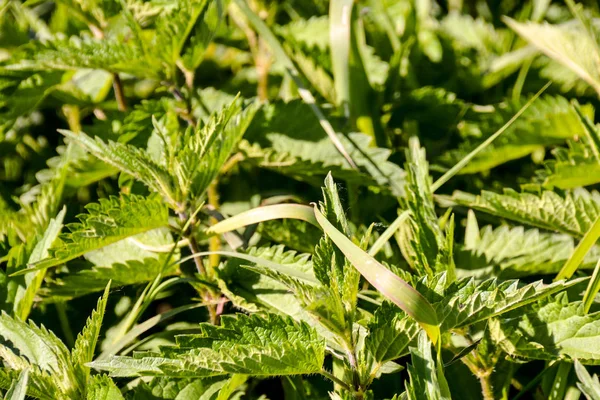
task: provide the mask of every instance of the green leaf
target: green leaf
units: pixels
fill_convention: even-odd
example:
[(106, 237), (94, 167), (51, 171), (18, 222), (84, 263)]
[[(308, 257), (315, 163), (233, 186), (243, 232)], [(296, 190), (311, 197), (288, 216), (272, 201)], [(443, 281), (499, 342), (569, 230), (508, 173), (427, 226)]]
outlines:
[[(25, 322), (31, 310), (36, 295), (41, 286), (45, 276), (45, 271), (39, 271), (25, 275), (24, 279), (27, 285), (20, 299), (18, 294), (15, 303), (15, 315)], [(51, 220), (43, 236), (36, 245), (29, 257), (28, 264), (36, 263), (47, 257), (50, 248), (62, 229), (62, 225), (67, 208), (63, 208), (56, 218)]]
[(106, 361), (97, 361), (90, 364), (94, 368), (109, 371), (114, 376), (160, 375), (186, 377), (199, 376), (212, 376), (228, 374), (249, 374), (261, 376), (305, 374), (316, 373), (321, 370), (325, 353), (325, 343), (314, 330), (304, 323), (297, 323), (290, 319), (269, 314), (265, 317), (253, 316), (223, 316), (221, 326), (217, 327), (207, 324), (200, 325), (202, 333), (198, 335), (181, 335), (176, 338), (177, 347), (163, 347), (161, 355), (148, 355), (140, 354), (134, 358), (126, 357), (114, 357)]
[(584, 189), (580, 188), (561, 195), (550, 191), (544, 191), (539, 195), (528, 193), (519, 193), (511, 189), (505, 189), (502, 194), (486, 191), (482, 191), (481, 195), (477, 196), (457, 191), (451, 197), (439, 196), (445, 205), (455, 204), (467, 207), (513, 221), (552, 231), (564, 233), (579, 238), (583, 237), (590, 228), (600, 213), (600, 194), (595, 191), (590, 192)]
[(557, 26), (546, 23), (539, 24), (532, 22), (521, 23), (508, 18), (503, 19), (509, 27), (547, 56), (571, 70), (600, 94), (600, 73), (597, 67), (597, 60), (600, 55), (598, 45), (579, 24), (574, 21)]
[(501, 319), (490, 319), (489, 328), (493, 339), (509, 355), (516, 358), (530, 359), (553, 360), (565, 358), (578, 359), (584, 364), (593, 365), (600, 364), (600, 335), (600, 312), (585, 315), (582, 302), (569, 302), (567, 293), (561, 293), (553, 297), (543, 299), (537, 304), (526, 310), (520, 310), (507, 314)]
[(428, 301), (417, 291), (407, 283), (381, 264), (355, 244), (336, 228), (323, 216), (319, 210), (314, 209), (315, 216), (325, 233), (345, 255), (348, 260), (361, 274), (365, 279), (385, 296), (417, 321), (436, 343), (439, 338), (439, 329), (437, 317), (435, 311)]
[(370, 383), (381, 371), (382, 367), (388, 362), (396, 359), (408, 353), (408, 346), (417, 335), (419, 331), (418, 326), (409, 316), (398, 310), (395, 306), (388, 302), (384, 302), (375, 312), (373, 317), (369, 322), (367, 326), (367, 336), (365, 337), (363, 346), (359, 348), (357, 358), (363, 374), (361, 381)]
[[(538, 229), (526, 229), (520, 226), (512, 227), (505, 225), (494, 228), (488, 225), (473, 232), (477, 237), (455, 249), (455, 257), (456, 263), (461, 269), (457, 270), (457, 274), (483, 278), (491, 274), (501, 277), (515, 277), (535, 275), (539, 274), (550, 275), (556, 274), (573, 252), (575, 245), (573, 237), (566, 234), (558, 234), (539, 231)], [(600, 256), (600, 248), (594, 245), (583, 261), (580, 269), (593, 269), (596, 261)]]
[(97, 306), (88, 319), (83, 329), (77, 337), (71, 355), (72, 363), (78, 370), (78, 376), (81, 386), (85, 386), (89, 377), (90, 369), (85, 365), (92, 361), (99, 335), (107, 303), (110, 286), (110, 281), (105, 290), (103, 295), (98, 301)]
[(458, 173), (463, 174), (469, 174), (485, 171), (510, 161), (524, 157), (540, 149), (550, 146), (564, 143), (568, 139), (584, 136), (585, 131), (574, 108), (565, 97), (547, 95), (540, 96), (541, 92), (546, 89), (548, 84), (524, 104), (525, 99), (496, 106), (493, 111), (478, 112), (474, 123), (467, 121), (462, 125), (466, 135), (475, 136), (475, 140), (469, 139), (460, 143), (458, 149), (452, 150), (444, 154), (441, 159), (443, 164), (454, 168), (473, 152), (477, 151), (469, 161)]
[[(285, 267), (289, 270), (299, 272), (317, 281), (313, 275), (313, 266), (308, 254), (299, 254), (293, 251), (286, 251), (283, 246), (250, 248), (247, 253), (255, 259), (256, 263), (249, 264), (247, 260), (231, 258), (217, 271), (219, 287), (237, 307), (250, 312), (264, 311), (277, 313), (281, 315), (290, 316), (296, 320), (304, 321), (315, 327), (319, 333), (325, 337), (331, 336), (326, 329), (316, 322), (313, 315), (305, 308), (307, 299), (302, 297), (294, 291), (296, 281), (291, 281), (288, 275), (268, 273), (271, 263), (276, 263)], [(259, 268), (244, 268), (255, 264)]]
[(418, 348), (410, 347), (412, 363), (408, 365), (408, 372), (410, 379), (406, 384), (406, 390), (407, 398), (411, 400), (423, 399), (432, 400), (436, 400), (451, 399), (447, 383), (444, 377), (443, 372), (439, 364), (435, 362), (432, 356), (431, 343), (425, 334), (421, 333), (418, 338)]
[[(0, 317), (0, 335), (4, 344), (0, 345), (0, 355), (6, 367), (18, 371), (36, 368), (41, 372), (30, 375), (30, 385), (37, 385), (39, 380), (46, 387), (53, 387), (61, 394), (67, 396), (76, 396), (80, 388), (77, 384), (76, 375), (71, 363), (70, 353), (66, 347), (54, 334), (43, 327), (39, 327), (32, 323), (26, 323), (2, 313)], [(53, 378), (48, 382), (48, 374)]]
[(14, 382), (4, 396), (4, 400), (24, 400), (26, 395), (29, 376), (28, 370), (22, 370), (19, 376), (18, 380), (14, 381)]
[(331, 172), (334, 178), (392, 193), (397, 196), (403, 195), (403, 182), (405, 174), (402, 169), (388, 159), (392, 153), (385, 148), (373, 147), (372, 140), (367, 134), (351, 133), (346, 137), (339, 138), (360, 169), (350, 168), (345, 160), (339, 153), (326, 135), (321, 132), (318, 119), (309, 114), (307, 106), (298, 100), (287, 103), (274, 103), (264, 107), (257, 115), (240, 146), (248, 161), (263, 168), (269, 169), (281, 174), (305, 181), (320, 187), (327, 173)]
[[(355, 312), (360, 274), (346, 260), (343, 253), (335, 247), (332, 241), (325, 235), (315, 248), (313, 258), (313, 268), (315, 276), (325, 287), (330, 288), (337, 298), (333, 303), (343, 303), (344, 312), (351, 316)], [(329, 173), (325, 181), (325, 186), (322, 190), (324, 200), (320, 207), (324, 216), (339, 230), (348, 236), (350, 232), (349, 225), (345, 215), (344, 208), (339, 197), (338, 189), (331, 175)]]
[(489, 279), (479, 284), (475, 283), (474, 279), (464, 279), (451, 285), (445, 291), (443, 300), (434, 304), (443, 331), (468, 326), (525, 306), (582, 282), (582, 279), (572, 280), (568, 282), (561, 281), (546, 285), (542, 280), (519, 287), (519, 280), (508, 280), (499, 282), (495, 279)]
[(575, 369), (576, 373), (579, 380), (577, 386), (582, 392), (588, 400), (600, 400), (600, 382), (597, 375), (595, 373), (592, 377), (582, 364), (577, 360), (574, 361)]
[(115, 384), (108, 376), (104, 375), (96, 375), (92, 377), (87, 389), (86, 400), (123, 400), (124, 398), (121, 393), (119, 389)]
[(407, 172), (406, 195), (403, 208), (410, 210), (409, 220), (403, 226), (400, 231), (401, 240), (399, 242), (404, 257), (420, 275), (429, 275), (444, 271), (448, 271), (450, 278), (454, 278), (454, 261), (452, 257), (452, 249), (448, 249), (446, 245), (446, 238), (439, 224), (435, 209), (428, 166), (424, 149), (420, 147), (418, 139), (414, 136), (409, 142), (409, 147), (406, 151), (407, 162), (405, 168)]
[(118, 198), (113, 196), (108, 199), (100, 199), (99, 203), (91, 203), (86, 206), (88, 213), (79, 215), (80, 222), (67, 225), (70, 233), (61, 235), (61, 242), (49, 250), (52, 256), (33, 265), (33, 269), (44, 269), (62, 264), (89, 252), (138, 234), (167, 225), (168, 219), (168, 210), (165, 205), (157, 196), (145, 197), (134, 195), (123, 195)]
[(134, 146), (111, 141), (105, 143), (102, 139), (97, 137), (94, 139), (82, 132), (75, 133), (67, 130), (59, 130), (59, 132), (79, 144), (96, 157), (108, 164), (132, 176), (142, 182), (152, 190), (161, 194), (174, 203), (175, 189), (174, 184), (166, 168), (158, 164), (150, 157), (148, 153)]

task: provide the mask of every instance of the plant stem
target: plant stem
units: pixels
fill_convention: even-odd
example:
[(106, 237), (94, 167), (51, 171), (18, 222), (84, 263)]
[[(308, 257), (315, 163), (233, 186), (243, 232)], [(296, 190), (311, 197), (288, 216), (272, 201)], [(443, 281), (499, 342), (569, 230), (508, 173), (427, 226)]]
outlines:
[(478, 376), (482, 390), (482, 395), (484, 400), (494, 400), (494, 392), (493, 387), (491, 381), (491, 373), (487, 372), (479, 373)]
[[(215, 209), (219, 209), (219, 197), (217, 188), (218, 184), (218, 180), (214, 180), (209, 186), (207, 191), (208, 199), (208, 203)], [(220, 235), (212, 235), (209, 240), (209, 251), (214, 252), (219, 251), (221, 247)], [(209, 275), (213, 275), (214, 268), (217, 268), (220, 262), (220, 256), (217, 254), (211, 254), (209, 257), (209, 262), (210, 266)], [(209, 223), (213, 225), (219, 222), (217, 219), (211, 216), (209, 219)]]
[[(209, 289), (204, 289), (200, 294), (207, 305), (207, 309), (209, 313), (210, 322), (214, 325), (219, 325), (219, 315), (217, 312), (217, 307), (213, 302), (213, 295)], [(188, 246), (192, 254), (200, 253), (198, 244), (195, 238), (191, 233), (185, 237), (188, 241)], [(208, 276), (207, 272), (201, 260), (200, 256), (194, 256), (193, 259), (197, 270), (200, 275), (204, 277)], [(182, 212), (178, 213), (180, 220), (185, 222), (188, 219), (186, 214)]]
[(113, 73), (113, 87), (115, 98), (117, 102), (118, 110), (123, 112), (127, 110), (126, 100), (124, 94), (122, 83), (118, 73)]
[(65, 342), (68, 347), (72, 348), (75, 342), (73, 333), (69, 323), (69, 320), (66, 311), (66, 304), (63, 302), (57, 302), (55, 304), (60, 324), (62, 330), (65, 337)]
[(322, 369), (319, 373), (336, 384), (340, 386), (345, 390), (353, 392), (353, 389), (345, 382), (338, 378), (334, 375), (324, 369)]

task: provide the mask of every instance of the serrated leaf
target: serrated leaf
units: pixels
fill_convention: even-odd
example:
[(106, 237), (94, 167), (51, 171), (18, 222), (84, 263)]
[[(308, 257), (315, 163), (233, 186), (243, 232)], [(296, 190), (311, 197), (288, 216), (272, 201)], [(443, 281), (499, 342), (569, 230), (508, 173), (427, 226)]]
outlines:
[(100, 203), (91, 203), (86, 206), (88, 213), (79, 215), (80, 222), (67, 225), (70, 232), (62, 235), (60, 244), (50, 249), (51, 257), (34, 264), (32, 269), (43, 269), (62, 264), (89, 252), (119, 241), (128, 237), (167, 225), (168, 219), (168, 210), (164, 203), (156, 196), (146, 197), (134, 195), (123, 195), (118, 198), (114, 196), (108, 199), (100, 199)]
[(546, 55), (554, 60), (570, 69), (600, 94), (600, 74), (598, 69), (599, 45), (574, 21), (558, 26), (545, 23), (539, 24), (532, 22), (521, 23), (505, 17), (504, 21), (521, 36)]
[(22, 370), (19, 375), (18, 380), (14, 381), (4, 397), (4, 400), (24, 400), (26, 395), (29, 376), (28, 370)]
[(400, 228), (400, 246), (405, 258), (420, 275), (429, 275), (448, 270), (452, 280), (454, 276), (454, 262), (451, 249), (446, 247), (446, 238), (439, 224), (435, 209), (428, 166), (424, 149), (420, 147), (418, 139), (414, 136), (409, 142), (409, 147), (406, 151), (407, 162), (405, 168), (407, 172), (406, 191), (407, 195), (404, 201), (404, 208), (410, 210), (409, 220)]
[(97, 306), (88, 319), (83, 329), (78, 335), (71, 353), (71, 360), (77, 371), (81, 386), (85, 386), (89, 377), (89, 368), (85, 365), (92, 361), (99, 335), (108, 299), (108, 295), (110, 287), (110, 281), (105, 290), (103, 295), (98, 301)]
[(418, 325), (404, 313), (399, 311), (395, 306), (388, 302), (384, 302), (381, 307), (376, 310), (373, 317), (369, 322), (367, 326), (367, 335), (364, 339), (364, 344), (359, 349), (357, 357), (363, 373), (362, 382), (370, 382), (379, 374), (386, 363), (402, 356), (408, 353), (408, 347), (419, 332)]
[(441, 321), (442, 331), (468, 326), (511, 311), (549, 296), (581, 282), (584, 279), (572, 280), (568, 282), (561, 281), (546, 285), (541, 280), (521, 287), (518, 280), (508, 280), (499, 282), (495, 279), (489, 279), (477, 285), (473, 279), (464, 279), (451, 285), (446, 289), (444, 298), (441, 302), (434, 304), (437, 314)]
[[(487, 276), (491, 273), (500, 277), (515, 277), (535, 275), (539, 274), (550, 275), (556, 274), (570, 256), (575, 248), (574, 239), (566, 234), (558, 234), (539, 231), (538, 229), (526, 229), (522, 227), (511, 227), (504, 225), (494, 228), (488, 225), (477, 231), (477, 238), (461, 246), (457, 246), (456, 253), (456, 264), (461, 268), (457, 273), (471, 276), (482, 277)], [(596, 245), (585, 258), (580, 269), (593, 269), (596, 261), (600, 256), (600, 249)]]
[(86, 400), (120, 400), (124, 399), (119, 389), (116, 385), (108, 376), (104, 375), (96, 375), (92, 377), (90, 382), (87, 388)]
[(253, 316), (223, 316), (221, 328), (206, 324), (201, 324), (202, 334), (196, 335), (182, 335), (177, 337), (177, 347), (162, 348), (162, 354), (157, 356), (140, 354), (134, 358), (126, 357), (114, 357), (106, 361), (96, 361), (90, 365), (95, 368), (109, 371), (114, 376), (158, 375), (188, 377), (217, 376), (231, 373), (248, 374), (261, 376), (305, 374), (320, 372), (324, 358), (325, 343), (308, 324), (295, 322), (289, 318), (280, 317), (270, 314), (265, 317)]
[(595, 373), (592, 377), (582, 364), (576, 359), (574, 363), (576, 373), (579, 380), (577, 386), (582, 392), (588, 400), (600, 400), (600, 382), (597, 375)]
[(433, 358), (431, 348), (431, 343), (425, 334), (421, 333), (418, 338), (418, 348), (410, 347), (411, 357), (411, 363), (407, 368), (410, 379), (406, 384), (406, 390), (407, 398), (411, 400), (425, 399), (430, 400), (434, 400), (451, 399), (447, 383), (443, 374), (443, 370)]
[(405, 174), (400, 167), (388, 160), (390, 153), (387, 149), (372, 147), (370, 136), (359, 133), (350, 133), (348, 139), (344, 137), (339, 138), (361, 170), (356, 170), (349, 167), (345, 159), (320, 129), (319, 120), (308, 112), (307, 106), (298, 100), (287, 103), (275, 103), (263, 108), (250, 126), (244, 140), (239, 146), (250, 162), (264, 168), (271, 169), (282, 174), (306, 181), (316, 186), (321, 186), (325, 176), (331, 171), (334, 178), (352, 182), (360, 185), (383, 189), (396, 195), (403, 195), (402, 181)]
[[(71, 364), (70, 353), (64, 344), (54, 334), (43, 327), (39, 327), (32, 323), (26, 323), (10, 317), (3, 312), (0, 316), (0, 336), (5, 344), (0, 345), (0, 357), (4, 362), (5, 366), (18, 371), (35, 367), (42, 371), (42, 380), (45, 374), (53, 377), (54, 382), (49, 385), (56, 385), (62, 395), (69, 396), (76, 396), (78, 389), (75, 372)], [(33, 374), (30, 378), (32, 383), (37, 379)]]
[(509, 355), (516, 358), (530, 359), (553, 360), (566, 358), (579, 359), (583, 364), (592, 365), (600, 365), (600, 333), (600, 313), (584, 314), (583, 304), (579, 302), (569, 302), (567, 293), (561, 293), (553, 297), (542, 300), (537, 304), (526, 310), (518, 310), (505, 316), (501, 319), (490, 319), (489, 328), (493, 339)]
[(580, 238), (585, 235), (600, 213), (600, 194), (595, 191), (590, 192), (582, 188), (579, 188), (561, 195), (551, 191), (544, 191), (539, 195), (528, 193), (521, 193), (506, 188), (502, 194), (482, 190), (481, 195), (477, 196), (457, 191), (450, 197), (440, 196), (440, 200), (467, 207), (513, 221), (552, 231), (556, 231)]

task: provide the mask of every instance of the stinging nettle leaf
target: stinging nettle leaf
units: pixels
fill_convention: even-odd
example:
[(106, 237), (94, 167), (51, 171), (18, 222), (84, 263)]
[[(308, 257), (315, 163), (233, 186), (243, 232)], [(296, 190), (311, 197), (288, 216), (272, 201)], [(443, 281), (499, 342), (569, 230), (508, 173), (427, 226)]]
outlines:
[(141, 233), (168, 225), (168, 210), (166, 206), (157, 196), (145, 197), (134, 195), (122, 195), (118, 198), (114, 196), (108, 199), (100, 199), (100, 203), (91, 203), (86, 206), (88, 213), (79, 215), (80, 222), (67, 225), (70, 232), (60, 236), (62, 242), (49, 250), (51, 257), (33, 264), (31, 270), (44, 269), (62, 264), (86, 253)]
[(291, 319), (269, 314), (265, 317), (255, 316), (224, 316), (220, 327), (204, 324), (200, 325), (202, 333), (197, 335), (181, 335), (176, 338), (177, 347), (163, 347), (161, 355), (151, 355), (139, 354), (134, 357), (115, 356), (105, 361), (96, 361), (90, 364), (93, 368), (108, 371), (114, 376), (160, 375), (178, 377), (198, 377), (231, 374), (248, 374), (260, 376), (307, 374), (316, 373), (321, 370), (325, 354), (325, 342), (308, 324), (295, 322)]

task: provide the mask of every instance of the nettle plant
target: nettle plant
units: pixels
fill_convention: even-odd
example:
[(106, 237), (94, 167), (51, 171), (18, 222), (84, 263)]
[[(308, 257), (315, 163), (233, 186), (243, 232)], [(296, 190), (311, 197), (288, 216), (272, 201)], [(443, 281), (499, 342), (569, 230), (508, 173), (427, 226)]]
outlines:
[[(595, 301), (600, 287), (600, 194), (594, 190), (600, 182), (600, 126), (593, 121), (600, 86), (597, 8), (534, 1), (512, 6), (455, 1), (251, 1), (239, 0), (115, 1), (0, 1), (0, 323), (0, 395), (5, 399), (217, 399), (442, 399), (577, 398), (600, 399), (600, 383), (592, 368), (600, 364), (600, 312)], [(91, 299), (96, 306), (77, 336), (71, 330)]]

